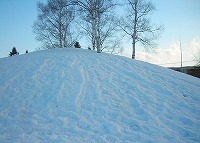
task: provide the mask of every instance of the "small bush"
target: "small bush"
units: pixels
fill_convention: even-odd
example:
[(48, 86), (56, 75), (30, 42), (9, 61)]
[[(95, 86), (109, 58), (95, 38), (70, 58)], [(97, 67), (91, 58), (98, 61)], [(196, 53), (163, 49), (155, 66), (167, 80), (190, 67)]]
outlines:
[(16, 49), (17, 48), (13, 47), (12, 52), (10, 52), (9, 56), (18, 55), (19, 54)]
[(74, 47), (77, 48), (81, 48), (80, 44), (78, 43), (80, 42), (75, 42)]

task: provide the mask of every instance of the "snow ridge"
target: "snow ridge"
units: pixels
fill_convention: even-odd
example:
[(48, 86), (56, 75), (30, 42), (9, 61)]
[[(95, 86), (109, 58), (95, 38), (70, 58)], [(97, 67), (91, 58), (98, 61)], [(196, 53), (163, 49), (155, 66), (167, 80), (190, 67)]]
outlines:
[(68, 49), (55, 49), (35, 52), (23, 55), (0, 59), (0, 142), (6, 142), (10, 143), (15, 142), (68, 142), (72, 143), (99, 142), (120, 142), (124, 143), (141, 142), (145, 143), (156, 142), (174, 143), (179, 142), (196, 143), (200, 141), (200, 80), (196, 78), (164, 68), (135, 60), (128, 59), (128, 58), (101, 53), (100, 54), (87, 50), (67, 48)]

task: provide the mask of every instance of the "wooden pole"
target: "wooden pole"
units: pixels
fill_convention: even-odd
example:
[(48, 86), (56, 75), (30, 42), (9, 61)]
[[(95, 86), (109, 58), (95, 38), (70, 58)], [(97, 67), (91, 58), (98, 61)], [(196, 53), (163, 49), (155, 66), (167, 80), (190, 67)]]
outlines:
[(182, 61), (183, 57), (182, 53), (182, 49), (181, 45), (182, 47), (181, 42), (181, 35), (180, 37), (180, 46), (181, 58), (181, 71), (183, 74), (183, 62)]

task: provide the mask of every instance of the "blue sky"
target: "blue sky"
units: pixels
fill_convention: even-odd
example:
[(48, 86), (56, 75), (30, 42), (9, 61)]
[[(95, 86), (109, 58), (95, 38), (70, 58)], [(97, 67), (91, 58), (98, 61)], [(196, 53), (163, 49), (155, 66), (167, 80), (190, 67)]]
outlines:
[(8, 56), (9, 52), (10, 51), (11, 51), (13, 46), (15, 46), (19, 52), (20, 54), (25, 53), (26, 50), (33, 51), (39, 46), (39, 43), (35, 40), (35, 36), (32, 29), (33, 23), (36, 19), (37, 15), (37, 10), (36, 6), (37, 0), (0, 0), (0, 42), (1, 40), (0, 47), (0, 57), (4, 57)]
[(179, 39), (180, 34), (182, 36), (182, 40), (186, 41), (196, 36), (200, 36), (200, 31), (199, 27), (200, 23), (200, 0), (156, 0), (152, 1), (156, 4), (157, 11), (153, 14), (155, 23), (157, 21), (164, 24), (165, 28), (165, 30), (162, 36), (164, 40), (159, 44), (167, 44), (173, 40)]
[[(179, 60), (179, 51), (177, 50), (180, 37), (181, 35), (183, 52), (184, 52), (185, 61), (193, 60), (191, 55), (196, 52), (199, 47), (200, 39), (200, 0), (152, 0), (156, 7), (157, 11), (154, 12), (152, 16), (152, 22), (156, 24), (164, 24), (165, 30), (158, 41), (158, 45), (157, 50), (158, 54), (146, 53), (142, 47), (137, 47), (136, 52), (136, 59), (137, 59), (157, 64), (161, 64), (165, 63), (176, 62)], [(27, 50), (32, 51), (39, 47), (40, 43), (35, 40), (35, 36), (32, 30), (33, 24), (37, 17), (37, 11), (36, 4), (38, 0), (0, 0), (0, 58), (7, 57), (13, 46), (15, 46), (21, 55)], [(127, 42), (129, 43), (124, 44), (125, 48), (124, 56), (131, 57), (131, 41)], [(169, 54), (170, 50), (173, 52), (173, 50), (178, 52)], [(46, 2), (46, 0), (39, 0), (43, 2)], [(192, 53), (187, 53), (193, 49)], [(160, 51), (163, 55), (158, 55)], [(166, 55), (164, 51), (167, 51)], [(172, 54), (174, 57), (169, 55)]]

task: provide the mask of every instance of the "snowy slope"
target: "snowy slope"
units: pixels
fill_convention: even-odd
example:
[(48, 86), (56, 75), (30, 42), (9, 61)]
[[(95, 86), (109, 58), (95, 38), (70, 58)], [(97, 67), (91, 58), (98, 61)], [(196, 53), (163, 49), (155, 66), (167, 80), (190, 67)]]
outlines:
[(0, 59), (0, 142), (4, 143), (45, 143), (90, 143), (117, 142), (130, 143), (134, 142), (151, 143), (191, 143), (200, 142), (200, 80), (196, 78), (161, 67), (123, 57), (106, 54), (98, 54), (92, 51), (79, 49), (57, 49), (33, 52), (28, 54)]

